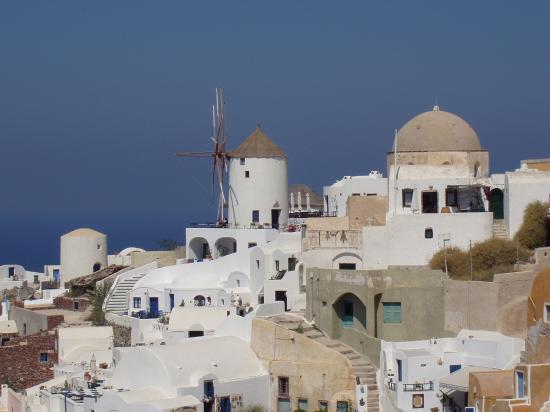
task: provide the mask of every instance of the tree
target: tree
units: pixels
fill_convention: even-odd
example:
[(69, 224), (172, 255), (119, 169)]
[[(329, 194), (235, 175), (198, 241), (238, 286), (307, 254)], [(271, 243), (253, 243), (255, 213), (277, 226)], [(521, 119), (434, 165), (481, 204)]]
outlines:
[(529, 249), (534, 249), (538, 247), (543, 247), (549, 245), (550, 221), (548, 217), (548, 212), (549, 204), (538, 201), (529, 204), (524, 211), (523, 223), (516, 235), (515, 238), (521, 245)]
[(92, 321), (94, 326), (100, 326), (105, 324), (105, 314), (103, 311), (103, 304), (109, 289), (106, 285), (102, 284), (96, 287), (95, 294), (92, 301), (92, 310), (88, 320)]

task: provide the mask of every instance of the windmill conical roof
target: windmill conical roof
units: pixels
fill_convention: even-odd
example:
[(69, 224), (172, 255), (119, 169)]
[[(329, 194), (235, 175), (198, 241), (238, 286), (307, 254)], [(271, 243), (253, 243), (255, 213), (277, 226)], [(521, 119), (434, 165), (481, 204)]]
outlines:
[(229, 153), (229, 157), (240, 158), (287, 158), (286, 153), (279, 147), (264, 133), (259, 125), (250, 136), (235, 150)]

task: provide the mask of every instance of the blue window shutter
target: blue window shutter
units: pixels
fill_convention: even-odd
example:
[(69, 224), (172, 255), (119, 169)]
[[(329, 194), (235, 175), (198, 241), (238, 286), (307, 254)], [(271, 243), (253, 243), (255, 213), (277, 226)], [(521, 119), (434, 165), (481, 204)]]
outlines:
[(384, 317), (384, 323), (401, 323), (402, 319), (401, 303), (386, 302), (383, 303)]

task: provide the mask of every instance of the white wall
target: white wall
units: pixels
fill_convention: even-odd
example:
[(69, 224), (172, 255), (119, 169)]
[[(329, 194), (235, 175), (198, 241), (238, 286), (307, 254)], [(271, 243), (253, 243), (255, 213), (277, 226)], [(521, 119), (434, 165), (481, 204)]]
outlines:
[(78, 236), (70, 233), (61, 237), (61, 287), (74, 278), (86, 275), (91, 274), (96, 263), (101, 264), (101, 269), (107, 266), (107, 238), (105, 235), (97, 236)]
[(534, 170), (523, 170), (525, 171), (507, 172), (505, 177), (504, 206), (504, 213), (508, 228), (510, 239), (514, 236), (521, 226), (525, 209), (529, 203), (536, 201), (550, 202), (550, 172), (546, 172)]
[(347, 199), (354, 194), (365, 196), (369, 195), (384, 196), (388, 196), (388, 179), (381, 176), (383, 175), (373, 175), (371, 176), (347, 176), (336, 182), (330, 186), (325, 186), (323, 190), (324, 208), (325, 212), (332, 213), (339, 217), (347, 216)]
[[(397, 215), (389, 218), (385, 226), (368, 226), (363, 228), (363, 269), (384, 269), (389, 266), (402, 265), (427, 265), (432, 256), (439, 250), (443, 248), (443, 238), (450, 238), (450, 242), (446, 242), (446, 246), (456, 246), (464, 249), (468, 249), (470, 241), (474, 243), (492, 238), (492, 229), (493, 215), (489, 212), (481, 212), (477, 213)], [(433, 239), (425, 239), (425, 231), (428, 227), (433, 230)]]
[[(259, 224), (271, 223), (271, 210), (277, 208), (281, 209), (279, 224), (285, 226), (288, 221), (288, 183), (287, 160), (283, 158), (244, 158), (245, 164), (241, 166), (241, 158), (231, 158), (229, 166), (228, 215), (228, 222), (231, 226), (244, 227), (250, 227), (252, 220), (252, 210), (259, 210)], [(250, 177), (245, 177), (245, 171), (249, 171)]]

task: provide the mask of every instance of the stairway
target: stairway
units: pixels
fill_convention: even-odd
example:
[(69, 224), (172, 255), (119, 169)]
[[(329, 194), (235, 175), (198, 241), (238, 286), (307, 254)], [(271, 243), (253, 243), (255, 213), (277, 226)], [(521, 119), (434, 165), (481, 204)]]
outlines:
[(367, 405), (369, 412), (379, 412), (379, 393), (376, 375), (376, 367), (372, 364), (368, 358), (338, 340), (331, 339), (318, 329), (311, 325), (302, 317), (298, 315), (288, 314), (283, 314), (270, 317), (269, 320), (289, 330), (300, 333), (330, 349), (336, 351), (347, 358), (352, 370), (352, 375), (355, 381), (367, 385), (368, 391)]
[[(127, 313), (129, 308), (128, 297), (129, 293), (137, 282), (148, 273), (138, 273), (122, 279), (118, 279), (113, 285), (108, 295), (105, 300), (104, 307), (104, 312)], [(123, 277), (123, 274), (119, 275)]]
[(550, 412), (550, 400), (549, 400), (545, 402), (540, 410), (540, 412)]
[(502, 219), (494, 219), (493, 222), (493, 238), (502, 239), (508, 239), (508, 231), (504, 220)]

